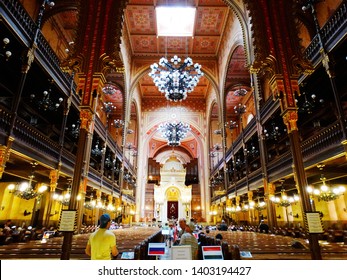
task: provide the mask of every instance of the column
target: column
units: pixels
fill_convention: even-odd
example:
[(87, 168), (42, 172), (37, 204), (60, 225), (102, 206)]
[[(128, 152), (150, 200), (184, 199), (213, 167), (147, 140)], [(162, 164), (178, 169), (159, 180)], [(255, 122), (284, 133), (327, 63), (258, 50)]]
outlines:
[(51, 170), (49, 176), (50, 180), (50, 184), (49, 186), (50, 188), (49, 195), (47, 195), (48, 199), (48, 203), (46, 212), (45, 223), (46, 226), (49, 226), (50, 220), (51, 215), (52, 215), (51, 211), (52, 211), (53, 196), (55, 192), (56, 186), (57, 188), (57, 183), (59, 175), (59, 171), (57, 170)]
[(1, 179), (5, 169), (7, 160), (9, 159), (10, 153), (10, 148), (5, 146), (0, 145), (0, 179)]

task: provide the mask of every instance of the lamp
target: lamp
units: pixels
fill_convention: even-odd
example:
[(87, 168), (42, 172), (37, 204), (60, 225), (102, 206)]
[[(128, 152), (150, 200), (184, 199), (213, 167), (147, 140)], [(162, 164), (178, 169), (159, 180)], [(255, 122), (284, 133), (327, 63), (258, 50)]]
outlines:
[(67, 206), (69, 205), (71, 194), (71, 189), (70, 186), (67, 190), (67, 191), (64, 195), (60, 195), (56, 193), (54, 193), (53, 198), (55, 200), (61, 203), (62, 205)]
[(187, 132), (191, 130), (190, 126), (189, 125), (185, 123), (180, 122), (176, 123), (175, 121), (171, 123), (167, 122), (159, 125), (158, 130), (162, 133), (162, 137), (163, 137), (169, 142), (167, 142), (169, 146), (178, 146), (181, 144), (181, 140), (185, 138), (187, 134)]
[(193, 91), (195, 87), (198, 83), (200, 78), (204, 75), (201, 69), (201, 65), (197, 63), (193, 64), (192, 58), (187, 57), (182, 64), (180, 64), (181, 60), (176, 54), (172, 57), (169, 64), (168, 58), (162, 57), (159, 61), (159, 66), (156, 62), (150, 66), (152, 70), (149, 75), (153, 80), (155, 84), (158, 88), (160, 92), (165, 93), (166, 100), (175, 101), (175, 102), (184, 100), (187, 98), (187, 94)]
[(117, 128), (121, 128), (120, 127), (124, 126), (124, 121), (119, 119), (115, 119), (113, 123), (115, 124), (113, 125)]
[(103, 90), (101, 91), (107, 95), (112, 95), (116, 93), (117, 91), (117, 87), (113, 84), (111, 82), (107, 82), (102, 89)]
[(246, 90), (248, 89), (242, 88), (242, 85), (238, 85), (240, 86), (235, 90), (234, 91), (234, 96), (242, 97), (246, 95), (248, 91)]
[(92, 155), (95, 156), (101, 156), (101, 153), (102, 155), (104, 149), (100, 149), (99, 146), (99, 139), (97, 139), (96, 142), (95, 146), (91, 151)]
[(46, 185), (42, 185), (36, 192), (32, 185), (32, 181), (34, 177), (34, 175), (33, 174), (29, 176), (29, 182), (23, 182), (19, 185), (11, 184), (7, 187), (14, 195), (22, 199), (28, 200), (33, 199), (37, 197), (42, 195), (48, 188)]
[(239, 126), (238, 125), (236, 122), (237, 121), (233, 121), (231, 120), (225, 123), (225, 127), (229, 128), (231, 131)]
[(257, 202), (254, 206), (254, 209), (258, 211), (262, 211), (262, 210), (266, 209), (266, 202), (264, 201), (259, 201), (259, 198)]
[(278, 205), (286, 208), (290, 206), (291, 204), (296, 203), (299, 199), (300, 198), (296, 195), (288, 197), (286, 194), (284, 189), (282, 189), (281, 192), (281, 197), (279, 197), (273, 196), (269, 199), (273, 202)]
[(84, 203), (84, 208), (89, 209), (87, 210), (92, 210), (94, 209), (96, 205), (96, 201), (92, 199), (94, 198), (93, 197), (91, 194), (90, 200)]
[(51, 98), (52, 88), (51, 88), (54, 81), (52, 80), (51, 79), (51, 84), (48, 90), (45, 90), (43, 91), (41, 99), (35, 100), (36, 96), (35, 94), (31, 94), (30, 96), (31, 102), (35, 101), (40, 109), (44, 111), (56, 111), (60, 106), (63, 100), (64, 99), (60, 97), (57, 101), (53, 101)]
[[(316, 106), (316, 95), (314, 94), (311, 95), (309, 100), (305, 92), (302, 93), (304, 100), (302, 104), (297, 106), (300, 108), (297, 110), (301, 113), (313, 114), (312, 113), (313, 108)], [(324, 101), (323, 99), (319, 99), (319, 103), (322, 104), (324, 103)], [(298, 100), (294, 100), (296, 101), (297, 104), (298, 102)]]
[(280, 133), (279, 128), (274, 121), (272, 122), (271, 123), (271, 130), (264, 129), (264, 133), (266, 138), (269, 139), (277, 141), (281, 135), (281, 131)]
[(128, 185), (130, 185), (135, 188), (137, 187), (136, 184), (136, 180), (131, 173), (124, 173), (123, 177), (124, 181), (128, 183)]
[(312, 195), (312, 194), (316, 196), (320, 202), (320, 200), (322, 200), (326, 202), (328, 202), (336, 199), (346, 191), (346, 189), (344, 186), (340, 186), (332, 188), (327, 186), (325, 180), (326, 182), (326, 179), (322, 173), (320, 180), (322, 181), (322, 184), (319, 189), (309, 186), (307, 188), (307, 192)]
[(1, 56), (5, 57), (5, 61), (8, 61), (12, 54), (12, 52), (8, 50), (6, 50), (7, 47), (10, 42), (9, 38), (5, 37), (2, 41), (3, 41), (3, 45), (4, 53), (0, 53), (0, 57)]
[(240, 115), (240, 116), (246, 112), (246, 105), (239, 104), (235, 106), (234, 105), (234, 110), (236, 114)]
[(108, 114), (112, 112), (112, 111), (116, 109), (116, 108), (113, 104), (112, 102), (104, 102), (103, 105), (102, 109)]
[(76, 124), (72, 124), (71, 126), (70, 135), (76, 139), (78, 138), (80, 130), (80, 121), (76, 121), (78, 122)]

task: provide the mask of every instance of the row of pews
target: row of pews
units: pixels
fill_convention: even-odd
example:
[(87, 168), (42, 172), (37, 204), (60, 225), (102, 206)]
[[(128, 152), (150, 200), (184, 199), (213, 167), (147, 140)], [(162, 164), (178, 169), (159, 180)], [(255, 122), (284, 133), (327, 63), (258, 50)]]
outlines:
[[(44, 244), (41, 240), (31, 240), (28, 242), (18, 242), (0, 246), (0, 259), (55, 259), (59, 260), (61, 256), (63, 241), (63, 237), (55, 237), (51, 238), (48, 238)], [(132, 228), (119, 229), (112, 231), (116, 234), (117, 246), (120, 253), (116, 259), (120, 259), (123, 252), (134, 252), (135, 259), (141, 259), (139, 258), (145, 254), (140, 249), (146, 248), (150, 242), (162, 242), (162, 236), (161, 232), (158, 228), (150, 227), (130, 227)], [(86, 260), (90, 258), (85, 253), (85, 249), (90, 233), (86, 233), (84, 234), (79, 234), (73, 235), (70, 255), (70, 259), (82, 260)]]
[[(253, 259), (311, 259), (311, 255), (309, 245), (307, 239), (301, 238), (301, 235), (292, 235), (268, 234), (251, 231), (212, 231), (205, 235), (215, 239), (216, 234), (221, 234), (223, 238), (222, 241), (228, 243), (229, 249), (229, 254), (231, 254), (233, 259), (242, 259), (241, 254), (239, 256), (237, 252), (250, 252)], [(320, 240), (320, 246), (323, 259), (347, 259), (347, 245), (343, 242), (329, 242), (326, 240)]]
[[(201, 246), (221, 245), (225, 260), (236, 260), (245, 259), (243, 252), (250, 252), (252, 259), (311, 259), (310, 249), (306, 239), (298, 237), (271, 233), (267, 234), (253, 231), (217, 231), (199, 234), (199, 259), (202, 259), (202, 255)], [(148, 244), (151, 243), (163, 242), (163, 237), (159, 228), (153, 227), (132, 227), (128, 228), (113, 230), (116, 236), (118, 249), (120, 253), (116, 259), (121, 260), (121, 256), (123, 252), (134, 252), (134, 260), (156, 259), (152, 257), (147, 256)], [(40, 240), (31, 240), (28, 242), (18, 242), (0, 246), (0, 259), (55, 259), (59, 260), (62, 252), (63, 237), (55, 237), (47, 239), (45, 243)], [(327, 240), (321, 240), (320, 245), (323, 259), (347, 259), (347, 245), (343, 242), (328, 242), (328, 237)], [(84, 252), (90, 232), (86, 233), (73, 235), (71, 250), (70, 255), (70, 259), (81, 260), (86, 260), (90, 258)], [(222, 234), (222, 239), (215, 238), (217, 234)]]

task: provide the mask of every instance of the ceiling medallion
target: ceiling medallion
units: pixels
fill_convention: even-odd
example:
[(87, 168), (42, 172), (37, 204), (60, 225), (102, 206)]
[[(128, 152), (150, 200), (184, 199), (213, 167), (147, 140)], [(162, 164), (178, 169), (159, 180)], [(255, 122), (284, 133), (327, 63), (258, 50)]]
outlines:
[(159, 61), (159, 66), (156, 62), (150, 66), (152, 70), (149, 74), (150, 78), (151, 76), (157, 88), (158, 87), (159, 91), (165, 94), (166, 99), (175, 102), (184, 100), (187, 98), (187, 94), (193, 91), (199, 80), (204, 74), (201, 70), (201, 65), (197, 63), (193, 64), (192, 58), (187, 57), (181, 65), (181, 59), (176, 55), (170, 60), (171, 64), (164, 56)]
[(168, 141), (168, 145), (171, 146), (178, 146), (181, 144), (181, 140), (185, 138), (187, 134), (187, 132), (191, 130), (189, 124), (184, 123), (180, 122), (178, 123), (174, 122), (170, 123), (166, 122), (167, 123), (161, 124), (159, 125), (158, 130), (162, 133), (162, 137), (163, 137)]

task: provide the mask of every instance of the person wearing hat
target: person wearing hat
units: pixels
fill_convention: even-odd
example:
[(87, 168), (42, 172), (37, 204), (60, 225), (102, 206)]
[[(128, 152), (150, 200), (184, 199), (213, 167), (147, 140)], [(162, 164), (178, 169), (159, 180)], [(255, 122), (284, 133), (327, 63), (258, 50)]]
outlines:
[(106, 213), (100, 216), (99, 223), (100, 221), (100, 226), (98, 230), (92, 233), (89, 237), (87, 245), (85, 252), (88, 256), (91, 256), (91, 260), (111, 260), (111, 256), (118, 256), (118, 250), (116, 246), (116, 238), (114, 233), (108, 229), (110, 225), (111, 220), (109, 214)]
[(181, 237), (179, 245), (189, 245), (191, 246), (192, 258), (194, 260), (196, 260), (198, 255), (198, 242), (193, 233), (195, 229), (195, 224), (191, 223), (187, 224), (184, 230), (184, 232)]

